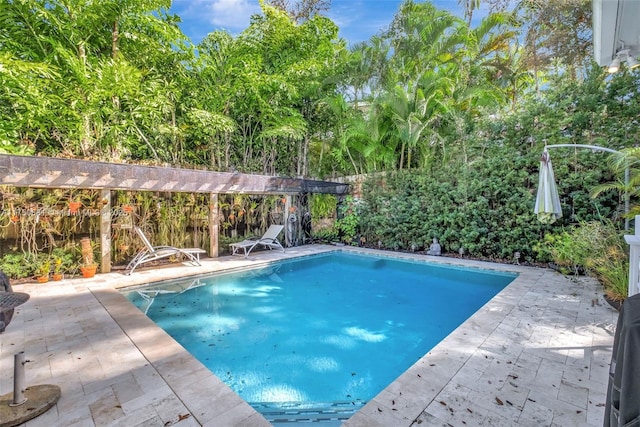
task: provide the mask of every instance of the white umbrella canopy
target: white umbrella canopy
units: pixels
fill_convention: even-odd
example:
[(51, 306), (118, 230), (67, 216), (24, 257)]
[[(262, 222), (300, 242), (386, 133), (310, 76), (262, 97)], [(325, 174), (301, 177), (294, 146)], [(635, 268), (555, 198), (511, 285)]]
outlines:
[(553, 223), (562, 216), (562, 210), (549, 154), (546, 149), (541, 156), (539, 176), (539, 183), (534, 212), (541, 223), (549, 224)]

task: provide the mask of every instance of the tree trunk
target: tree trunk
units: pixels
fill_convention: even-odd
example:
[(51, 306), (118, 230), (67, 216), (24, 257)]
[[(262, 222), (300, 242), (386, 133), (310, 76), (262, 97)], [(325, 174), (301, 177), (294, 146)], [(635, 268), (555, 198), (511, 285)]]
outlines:
[(116, 19), (113, 23), (112, 32), (112, 53), (111, 51), (112, 60), (116, 58), (118, 53), (119, 31), (118, 21)]
[(308, 154), (310, 142), (310, 138), (308, 134), (306, 134), (304, 140), (303, 150), (302, 157), (302, 177), (306, 177), (308, 174)]
[(225, 138), (225, 170), (229, 171), (230, 165), (230, 154), (231, 148), (230, 135), (226, 133)]
[(78, 56), (84, 67), (86, 64), (86, 51), (83, 43), (79, 43), (78, 46)]
[(302, 164), (303, 160), (302, 156), (303, 148), (303, 140), (299, 140), (297, 144), (297, 149), (296, 170), (296, 175), (299, 179), (301, 177), (302, 169)]
[(325, 144), (324, 141), (321, 141), (319, 157), (318, 162), (318, 167), (317, 174), (316, 176), (320, 177), (321, 175), (322, 169), (322, 165), (324, 153)]
[(538, 62), (538, 56), (536, 43), (537, 39), (537, 34), (533, 31), (532, 49), (533, 63), (534, 71), (535, 91), (538, 95), (540, 91), (539, 83)]
[[(175, 163), (182, 164), (184, 157), (184, 146), (183, 141), (178, 139), (175, 130), (172, 133), (171, 139), (174, 147), (178, 147), (174, 155)], [(171, 113), (171, 123), (172, 129), (176, 129), (176, 119), (175, 108), (172, 108)]]
[[(91, 143), (90, 142), (89, 136), (91, 132), (91, 120), (88, 114), (82, 111), (82, 133), (80, 139), (80, 146), (83, 156), (88, 157)], [(86, 51), (84, 43), (80, 42), (77, 47), (78, 51), (78, 57), (82, 63), (83, 67), (86, 66)]]
[(93, 151), (91, 145), (92, 145), (89, 137), (91, 132), (91, 119), (87, 113), (82, 113), (82, 133), (80, 141), (81, 149), (82, 153), (84, 157), (89, 157), (90, 153)]
[(356, 163), (351, 154), (347, 146), (346, 151), (351, 162), (354, 168), (354, 174), (357, 175), (359, 174), (358, 169)]

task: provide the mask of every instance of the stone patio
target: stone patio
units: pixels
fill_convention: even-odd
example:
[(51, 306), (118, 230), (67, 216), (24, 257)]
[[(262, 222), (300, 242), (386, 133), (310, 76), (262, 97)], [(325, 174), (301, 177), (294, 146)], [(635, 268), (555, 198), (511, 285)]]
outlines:
[[(609, 367), (617, 312), (603, 300), (601, 287), (590, 278), (568, 278), (550, 270), (399, 253), (401, 257), (520, 273), (519, 277), (346, 422), (344, 427), (459, 426), (602, 426)], [(43, 426), (270, 426), (269, 422), (120, 295), (116, 288), (209, 272), (247, 268), (277, 260), (337, 249), (330, 246), (314, 245), (287, 249), (285, 254), (273, 251), (253, 253), (249, 258), (227, 257), (204, 260), (201, 267), (180, 265), (136, 271), (132, 276), (115, 273), (42, 284), (31, 283), (14, 286), (15, 291), (30, 293), (31, 299), (17, 309), (13, 321), (0, 336), (0, 395), (13, 392), (13, 356), (23, 350), (30, 362), (26, 364), (26, 385), (55, 384), (62, 388), (62, 397), (51, 410), (24, 424), (28, 427)], [(389, 252), (340, 248), (390, 256)]]

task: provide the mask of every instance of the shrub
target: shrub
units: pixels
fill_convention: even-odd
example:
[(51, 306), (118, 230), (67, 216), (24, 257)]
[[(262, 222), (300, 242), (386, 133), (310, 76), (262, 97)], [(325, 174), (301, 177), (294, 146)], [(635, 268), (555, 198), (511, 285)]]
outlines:
[(628, 256), (625, 252), (625, 248), (618, 244), (612, 244), (602, 256), (591, 259), (588, 267), (600, 281), (604, 287), (604, 291), (608, 298), (614, 301), (622, 301), (628, 297), (628, 275), (629, 269)]
[(555, 262), (562, 267), (569, 268), (575, 272), (579, 272), (582, 268), (591, 276), (597, 278), (604, 288), (605, 294), (614, 301), (623, 301), (628, 295), (628, 256), (627, 247), (621, 231), (617, 230), (612, 222), (604, 222), (590, 221), (571, 226), (568, 231), (546, 236), (545, 242)]
[(76, 250), (73, 248), (66, 249), (64, 248), (54, 248), (51, 254), (51, 258), (53, 259), (54, 267), (57, 273), (68, 273), (72, 272), (74, 265), (77, 264)]
[(352, 196), (348, 196), (339, 208), (339, 217), (335, 224), (335, 227), (342, 241), (348, 244), (356, 244), (355, 239), (359, 231), (360, 218), (359, 213), (359, 204)]
[[(375, 177), (364, 182), (360, 224), (368, 242), (385, 248), (407, 250), (413, 247), (417, 250), (427, 248), (434, 237), (439, 239), (444, 252), (457, 252), (461, 249), (471, 257), (510, 261), (516, 252), (520, 253), (522, 261), (547, 262), (552, 258), (539, 243), (550, 231), (577, 221), (589, 221), (604, 216), (609, 216), (618, 206), (615, 194), (608, 194), (596, 199), (589, 198), (589, 187), (604, 178), (596, 172), (597, 166), (590, 167), (593, 171), (585, 173), (590, 158), (581, 156), (559, 157), (554, 166), (558, 165), (563, 179), (558, 182), (566, 215), (553, 225), (541, 224), (533, 212), (538, 181), (539, 152), (523, 153), (519, 150), (500, 147), (477, 155), (465, 162), (449, 162), (445, 167), (432, 170), (406, 170)], [(574, 174), (569, 166), (572, 161), (582, 167)]]
[(27, 258), (25, 254), (21, 252), (12, 252), (4, 255), (0, 260), (0, 270), (4, 272), (10, 279), (19, 279), (29, 277), (33, 275), (35, 270), (33, 263), (27, 261)]
[(323, 219), (330, 218), (334, 218), (336, 213), (337, 201), (336, 196), (329, 194), (312, 194), (310, 197), (309, 202), (312, 219), (315, 222), (321, 221)]
[(338, 239), (338, 233), (334, 230), (327, 229), (323, 230), (313, 231), (312, 238), (315, 243), (330, 243)]
[(583, 222), (577, 225), (571, 226), (568, 231), (563, 231), (556, 234), (547, 234), (544, 238), (543, 243), (537, 247), (537, 250), (544, 250), (549, 253), (553, 261), (560, 269), (560, 271), (566, 274), (570, 272), (577, 274), (583, 272), (590, 260), (596, 254), (604, 252), (607, 247), (607, 240), (610, 233), (605, 226), (598, 222), (593, 221), (591, 222)]

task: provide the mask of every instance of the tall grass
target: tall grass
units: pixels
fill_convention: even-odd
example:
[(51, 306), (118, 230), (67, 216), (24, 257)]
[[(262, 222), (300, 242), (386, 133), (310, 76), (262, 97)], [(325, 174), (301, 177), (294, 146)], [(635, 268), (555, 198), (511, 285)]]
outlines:
[(609, 299), (616, 301), (623, 301), (628, 295), (628, 273), (629, 269), (628, 256), (628, 249), (623, 237), (623, 232), (619, 230), (609, 221), (603, 222), (591, 221), (575, 225), (560, 233), (548, 236), (545, 240), (544, 245), (554, 260), (560, 267), (577, 272), (583, 269), (591, 276), (597, 278), (604, 288), (604, 292)]

